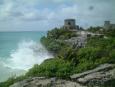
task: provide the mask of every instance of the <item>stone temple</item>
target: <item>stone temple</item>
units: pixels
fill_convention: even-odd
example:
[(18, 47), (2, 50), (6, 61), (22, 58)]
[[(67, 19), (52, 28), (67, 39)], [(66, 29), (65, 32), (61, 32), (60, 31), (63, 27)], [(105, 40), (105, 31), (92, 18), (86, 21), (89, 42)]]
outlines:
[(76, 25), (76, 20), (74, 19), (66, 19), (64, 20), (64, 24), (63, 28), (66, 29), (71, 29), (76, 30), (74, 29), (79, 29), (79, 26)]
[(115, 24), (111, 24), (110, 21), (105, 21), (104, 25), (104, 29), (115, 29)]

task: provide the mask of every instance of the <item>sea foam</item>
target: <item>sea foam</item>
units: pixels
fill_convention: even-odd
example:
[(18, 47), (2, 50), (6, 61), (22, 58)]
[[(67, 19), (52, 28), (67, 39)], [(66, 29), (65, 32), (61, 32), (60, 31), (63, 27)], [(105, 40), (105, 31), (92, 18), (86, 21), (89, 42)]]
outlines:
[(18, 48), (12, 52), (11, 53), (10, 57), (7, 64), (6, 65), (11, 68), (14, 69), (18, 69), (27, 70), (33, 66), (35, 64), (41, 64), (45, 59), (52, 58), (52, 55), (48, 53), (46, 49), (42, 46), (40, 42), (36, 42), (32, 40), (25, 40), (21, 41), (18, 45)]
[(22, 75), (29, 70), (27, 69), (29, 69), (35, 64), (41, 64), (44, 60), (48, 58), (52, 58), (52, 55), (48, 53), (48, 51), (44, 48), (40, 42), (40, 38), (45, 35), (45, 32), (0, 32), (0, 82), (3, 81), (7, 80), (9, 77)]

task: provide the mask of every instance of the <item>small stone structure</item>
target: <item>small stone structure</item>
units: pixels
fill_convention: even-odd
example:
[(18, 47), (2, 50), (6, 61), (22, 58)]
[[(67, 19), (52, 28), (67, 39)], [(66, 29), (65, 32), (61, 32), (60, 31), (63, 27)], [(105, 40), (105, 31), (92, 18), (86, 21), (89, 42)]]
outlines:
[(72, 30), (77, 29), (80, 27), (76, 25), (76, 23), (75, 19), (65, 19), (64, 22), (64, 27), (63, 25), (64, 29), (74, 29)]
[(111, 22), (109, 21), (105, 21), (104, 25), (104, 29), (115, 29), (115, 24), (111, 24)]

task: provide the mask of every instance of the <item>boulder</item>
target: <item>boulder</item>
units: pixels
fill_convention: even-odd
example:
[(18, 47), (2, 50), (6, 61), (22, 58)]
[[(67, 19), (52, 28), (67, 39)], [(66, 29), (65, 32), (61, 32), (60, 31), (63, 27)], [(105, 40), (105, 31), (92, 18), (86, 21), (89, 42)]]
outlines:
[(95, 83), (102, 84), (110, 80), (115, 79), (115, 64), (105, 64), (101, 65), (98, 67), (94, 69), (78, 74), (75, 74), (69, 77), (71, 78), (71, 79), (79, 83), (86, 85), (87, 84), (88, 84), (92, 83), (90, 84)]

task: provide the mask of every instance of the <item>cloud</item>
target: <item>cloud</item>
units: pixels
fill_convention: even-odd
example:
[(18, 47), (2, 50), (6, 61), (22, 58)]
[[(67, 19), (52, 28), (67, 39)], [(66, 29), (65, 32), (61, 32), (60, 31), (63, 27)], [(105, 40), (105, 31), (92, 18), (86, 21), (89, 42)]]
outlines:
[[(115, 8), (113, 3), (115, 3), (115, 1), (113, 0), (86, 0), (88, 1), (80, 0), (42, 0), (0, 0), (0, 30), (3, 30), (3, 28), (7, 30), (8, 30), (7, 28), (11, 27), (12, 30), (21, 29), (19, 28), (23, 29), (23, 28), (27, 30), (31, 28), (33, 30), (38, 28), (38, 24), (39, 25), (39, 29), (43, 30), (43, 28), (49, 29), (54, 27), (57, 26), (62, 26), (63, 24), (63, 20), (67, 18), (75, 18), (77, 22), (80, 26), (87, 27), (92, 25), (93, 26), (102, 25), (104, 20), (110, 20), (114, 22), (115, 22)], [(11, 25), (13, 24), (14, 25), (13, 28)], [(6, 25), (8, 26), (10, 27), (6, 27)], [(34, 29), (32, 28), (34, 25)], [(8, 23), (10, 24), (7, 24)], [(21, 26), (23, 27), (20, 27)]]
[(12, 8), (12, 3), (8, 3), (0, 6), (1, 7), (0, 10), (0, 18), (2, 18), (6, 17), (10, 15), (10, 12)]
[[(27, 0), (29, 1), (25, 0), (20, 1), (18, 0), (10, 0), (8, 1), (4, 0), (4, 3), (1, 5), (0, 6), (1, 7), (0, 10), (0, 19), (2, 20), (6, 20), (6, 19), (10, 20), (8, 19), (12, 20), (21, 18), (26, 20), (27, 18), (27, 20), (30, 19), (35, 18), (33, 19), (37, 18), (38, 20), (38, 17), (34, 17), (39, 13), (37, 13), (37, 9), (33, 7), (34, 1), (36, 0), (31, 1), (33, 0)], [(33, 5), (32, 3), (33, 1)]]
[(3, 4), (3, 0), (0, 0), (0, 5)]
[(44, 12), (41, 12), (37, 10), (38, 11), (31, 11), (23, 13), (23, 16), (20, 16), (20, 19), (26, 21), (37, 21), (46, 20), (48, 18), (46, 17)]

